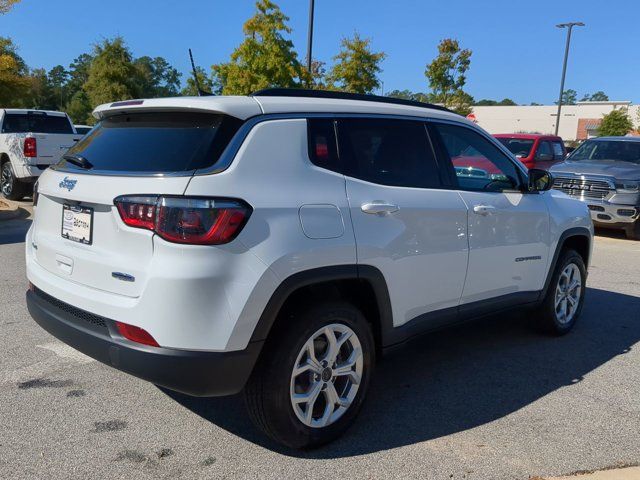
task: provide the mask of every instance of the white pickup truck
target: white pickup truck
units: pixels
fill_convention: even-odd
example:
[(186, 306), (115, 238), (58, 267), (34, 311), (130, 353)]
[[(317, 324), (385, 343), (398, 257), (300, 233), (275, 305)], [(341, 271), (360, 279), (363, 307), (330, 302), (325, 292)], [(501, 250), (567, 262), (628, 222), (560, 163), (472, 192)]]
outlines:
[(5, 198), (12, 200), (19, 200), (31, 192), (33, 185), (39, 176), (47, 167), (58, 162), (61, 156), (83, 136), (77, 134), (67, 113), (52, 111), (17, 109), (0, 109), (0, 190)]

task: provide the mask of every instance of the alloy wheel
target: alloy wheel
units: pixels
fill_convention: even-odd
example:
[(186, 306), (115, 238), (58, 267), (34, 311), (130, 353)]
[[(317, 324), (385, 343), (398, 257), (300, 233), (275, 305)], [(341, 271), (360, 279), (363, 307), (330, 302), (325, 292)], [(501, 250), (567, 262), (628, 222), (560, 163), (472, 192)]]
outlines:
[(581, 296), (582, 284), (580, 270), (576, 264), (571, 263), (565, 266), (558, 279), (555, 298), (555, 311), (558, 322), (562, 324), (566, 324), (572, 321), (578, 309)]
[(0, 180), (0, 189), (5, 197), (11, 195), (13, 188), (13, 174), (10, 165), (7, 162), (2, 168)]
[(347, 411), (354, 400), (358, 391), (363, 373), (364, 360), (361, 343), (354, 331), (346, 325), (335, 323), (320, 328), (305, 342), (296, 359), (290, 380), (290, 398), (293, 409), (297, 417), (304, 425), (314, 428), (321, 428), (333, 424)]

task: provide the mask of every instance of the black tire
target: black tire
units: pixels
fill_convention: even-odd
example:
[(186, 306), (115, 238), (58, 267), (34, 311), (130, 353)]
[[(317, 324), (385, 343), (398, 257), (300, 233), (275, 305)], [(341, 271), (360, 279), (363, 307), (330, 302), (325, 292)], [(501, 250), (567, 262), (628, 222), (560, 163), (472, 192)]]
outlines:
[(640, 219), (637, 219), (633, 224), (625, 229), (625, 233), (627, 238), (631, 240), (640, 240)]
[[(349, 303), (337, 301), (324, 303), (297, 312), (282, 322), (277, 330), (271, 333), (260, 359), (245, 388), (245, 399), (250, 418), (256, 426), (277, 442), (291, 448), (306, 449), (321, 446), (341, 436), (354, 421), (364, 401), (373, 369), (375, 352), (374, 341), (370, 326), (360, 311)], [(362, 351), (362, 374), (354, 397), (349, 406), (335, 422), (323, 427), (314, 427), (306, 425), (297, 415), (292, 404), (291, 391), (293, 368), (305, 345), (317, 331), (323, 327), (336, 324), (347, 326), (356, 336)], [(323, 383), (324, 378), (308, 372), (314, 382)], [(328, 400), (327, 393), (320, 392), (324, 403)], [(349, 348), (350, 343), (344, 348)]]
[[(567, 333), (572, 329), (579, 317), (583, 307), (586, 288), (586, 268), (582, 257), (575, 250), (567, 249), (562, 251), (558, 260), (549, 285), (546, 295), (541, 304), (533, 313), (533, 320), (536, 326), (541, 330), (547, 333), (560, 336)], [(576, 265), (580, 278), (580, 291), (578, 296), (577, 294), (578, 303), (569, 320), (563, 319), (556, 306), (556, 296), (560, 279), (563, 273), (570, 265)], [(562, 310), (561, 304), (558, 309)], [(564, 301), (569, 302), (568, 298)]]
[(5, 161), (2, 165), (0, 173), (0, 191), (5, 198), (16, 201), (21, 200), (26, 194), (26, 185), (18, 181), (14, 173), (10, 161)]

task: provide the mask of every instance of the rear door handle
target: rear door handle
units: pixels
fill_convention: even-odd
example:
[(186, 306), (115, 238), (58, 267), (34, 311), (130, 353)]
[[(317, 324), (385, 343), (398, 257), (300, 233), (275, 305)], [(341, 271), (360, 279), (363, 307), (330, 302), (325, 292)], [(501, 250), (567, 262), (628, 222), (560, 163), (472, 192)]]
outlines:
[(497, 209), (493, 206), (489, 205), (477, 205), (473, 207), (474, 214), (475, 213), (479, 215), (486, 216), (492, 213)]
[(364, 213), (371, 214), (383, 215), (393, 213), (399, 210), (399, 208), (397, 205), (384, 202), (375, 202), (365, 203), (361, 205), (361, 209)]

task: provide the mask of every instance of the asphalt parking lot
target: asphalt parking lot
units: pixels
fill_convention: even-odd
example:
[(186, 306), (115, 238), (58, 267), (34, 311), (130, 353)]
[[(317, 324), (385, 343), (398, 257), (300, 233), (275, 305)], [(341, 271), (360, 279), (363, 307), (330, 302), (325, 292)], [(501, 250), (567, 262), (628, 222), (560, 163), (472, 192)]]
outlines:
[(95, 362), (54, 339), (31, 320), (25, 308), (24, 234), (30, 222), (27, 211), (20, 218), (0, 223), (0, 478), (369, 478), (520, 479), (639, 463), (640, 457), (640, 242), (631, 242), (614, 233), (597, 237), (583, 316), (572, 334), (558, 339), (534, 334), (521, 314), (511, 313), (424, 337), (380, 363), (367, 403), (355, 426), (339, 441), (315, 452), (284, 451), (256, 432), (245, 415), (241, 398), (195, 399), (166, 391)]

